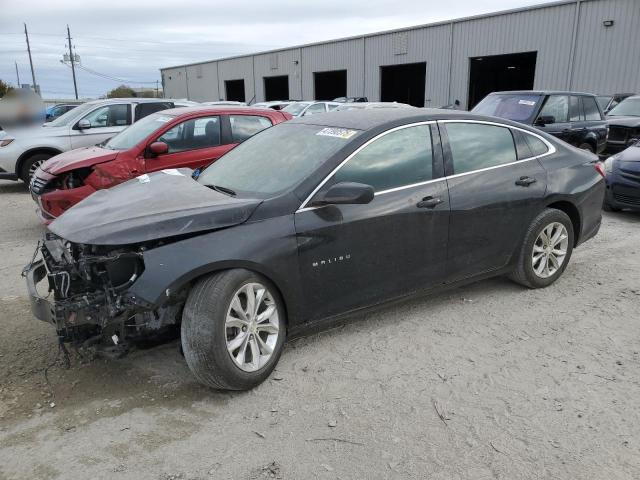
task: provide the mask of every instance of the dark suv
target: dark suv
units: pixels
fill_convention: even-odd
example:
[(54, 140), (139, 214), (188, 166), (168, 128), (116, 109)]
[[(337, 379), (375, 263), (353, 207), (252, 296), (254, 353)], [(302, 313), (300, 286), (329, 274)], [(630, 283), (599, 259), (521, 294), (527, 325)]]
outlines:
[(572, 92), (552, 91), (510, 91), (506, 92), (494, 92), (485, 97), (472, 111), (474, 113), (505, 118), (536, 127), (577, 147), (599, 154), (604, 150), (607, 139), (607, 124), (601, 109), (596, 100), (596, 96), (592, 94)]

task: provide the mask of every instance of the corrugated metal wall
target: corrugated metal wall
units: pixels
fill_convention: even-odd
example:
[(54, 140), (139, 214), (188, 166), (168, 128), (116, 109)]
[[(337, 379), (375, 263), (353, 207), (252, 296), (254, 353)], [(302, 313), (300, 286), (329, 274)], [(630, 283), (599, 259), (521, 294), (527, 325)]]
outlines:
[[(187, 98), (199, 101), (225, 98), (224, 80), (244, 78), (247, 100), (264, 101), (264, 76), (289, 75), (290, 98), (312, 99), (314, 95), (313, 72), (347, 69), (347, 95), (352, 96), (367, 96), (372, 102), (380, 99), (380, 66), (426, 61), (425, 105), (435, 107), (460, 100), (463, 107), (467, 105), (470, 57), (474, 57), (533, 51), (537, 52), (534, 89), (572, 89), (597, 93), (640, 92), (640, 0), (582, 0), (466, 19), (415, 28), (305, 46), (195, 65), (162, 69), (166, 97)], [(603, 20), (614, 20), (614, 26), (604, 27)]]
[[(576, 49), (571, 88), (577, 90), (602, 93), (627, 92), (640, 92), (640, 0), (617, 0), (615, 1), (593, 1), (581, 3), (579, 15)], [(603, 25), (604, 20), (614, 20), (614, 25), (608, 28)]]
[(366, 84), (365, 95), (372, 101), (380, 101), (380, 67), (390, 65), (409, 63), (426, 62), (425, 101), (425, 106), (436, 107), (447, 104), (449, 78), (450, 38), (450, 25), (441, 25), (436, 26), (372, 36), (365, 38), (365, 48)]
[(337, 70), (347, 70), (347, 96), (362, 96), (364, 91), (364, 42), (363, 38), (326, 43), (302, 48), (302, 98), (309, 99), (314, 98), (314, 72), (321, 72)]
[(470, 57), (477, 57), (502, 54), (534, 51), (538, 51), (534, 84), (535, 89), (566, 89), (574, 20), (575, 5), (569, 4), (455, 23), (453, 27), (453, 54), (451, 90), (451, 98), (460, 100), (463, 107), (467, 107)]
[(280, 76), (284, 75), (288, 75), (289, 93), (289, 98), (294, 99), (302, 99), (301, 76), (301, 57), (300, 48), (284, 50), (254, 56), (255, 60), (255, 81), (256, 97), (262, 101), (264, 100), (264, 77)]

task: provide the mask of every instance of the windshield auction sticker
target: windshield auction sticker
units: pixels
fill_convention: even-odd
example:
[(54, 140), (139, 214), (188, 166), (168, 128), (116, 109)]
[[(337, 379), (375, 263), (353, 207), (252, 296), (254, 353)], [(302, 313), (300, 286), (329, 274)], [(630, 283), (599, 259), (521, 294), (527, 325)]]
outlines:
[(535, 101), (525, 100), (519, 100), (519, 104), (531, 106), (535, 105), (536, 102)]
[(348, 139), (355, 135), (358, 131), (356, 130), (352, 130), (340, 128), (324, 128), (315, 135), (322, 136), (328, 136), (340, 138), (344, 139)]

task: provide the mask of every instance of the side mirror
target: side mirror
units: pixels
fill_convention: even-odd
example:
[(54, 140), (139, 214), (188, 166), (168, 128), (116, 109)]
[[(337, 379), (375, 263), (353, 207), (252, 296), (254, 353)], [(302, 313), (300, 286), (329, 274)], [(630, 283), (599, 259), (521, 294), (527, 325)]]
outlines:
[(162, 155), (167, 153), (169, 149), (168, 145), (165, 142), (157, 141), (152, 143), (149, 146), (149, 152), (154, 156)]
[(544, 126), (548, 124), (554, 124), (556, 121), (554, 116), (542, 116), (538, 117), (534, 124), (534, 125), (539, 126)]
[(84, 119), (81, 119), (77, 124), (77, 129), (82, 130), (89, 129), (91, 128), (91, 124), (88, 120)]
[(318, 197), (313, 203), (314, 206), (319, 206), (333, 204), (368, 204), (374, 199), (374, 190), (372, 186), (364, 184), (352, 182), (341, 182), (332, 186), (325, 192)]

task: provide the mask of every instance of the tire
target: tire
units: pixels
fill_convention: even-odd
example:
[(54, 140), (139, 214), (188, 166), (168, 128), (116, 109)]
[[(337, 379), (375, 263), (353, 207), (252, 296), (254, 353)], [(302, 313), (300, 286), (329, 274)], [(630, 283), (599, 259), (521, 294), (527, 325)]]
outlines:
[(581, 144), (578, 146), (579, 149), (586, 150), (592, 153), (595, 153), (595, 149), (590, 143), (586, 142)]
[[(574, 233), (571, 221), (567, 214), (560, 210), (547, 208), (534, 219), (528, 229), (519, 253), (516, 266), (510, 277), (514, 281), (529, 288), (544, 288), (555, 282), (563, 273), (570, 260), (574, 244)], [(553, 234), (563, 231), (559, 225), (563, 226), (567, 237), (558, 244), (558, 248), (545, 246), (541, 236), (542, 232), (557, 224), (556, 229), (549, 230)], [(559, 267), (550, 260), (547, 269), (543, 268), (541, 273), (537, 273), (545, 260), (547, 253), (558, 260), (559, 256), (553, 253), (562, 250), (566, 252), (559, 263)], [(535, 261), (541, 254), (544, 256), (539, 261)], [(537, 250), (534, 258), (534, 245)]]
[[(181, 341), (185, 359), (192, 372), (201, 383), (217, 389), (234, 390), (248, 390), (263, 382), (270, 374), (277, 363), (282, 352), (286, 334), (286, 326), (284, 305), (275, 286), (265, 278), (253, 272), (242, 269), (234, 269), (210, 275), (198, 281), (190, 291), (184, 309), (181, 328)], [(232, 307), (234, 299), (239, 301), (245, 315), (250, 308), (247, 303), (248, 291), (256, 292), (256, 298), (260, 288), (264, 287), (265, 291), (256, 311), (263, 314), (273, 306), (275, 310), (267, 322), (259, 323), (248, 321)], [(228, 349), (229, 344), (248, 337), (247, 341), (243, 341), (246, 353), (242, 353), (242, 346), (233, 349), (235, 360)], [(243, 361), (251, 359), (240, 366), (237, 359), (241, 357)], [(254, 356), (254, 347), (259, 349), (259, 355)], [(263, 355), (269, 348), (273, 353)], [(277, 323), (277, 334), (272, 333)], [(271, 333), (259, 329), (268, 328)], [(235, 326), (230, 326), (229, 321)]]
[(46, 153), (38, 153), (40, 154), (35, 154), (29, 157), (23, 161), (20, 171), (20, 178), (24, 183), (29, 184), (32, 176), (35, 171), (39, 165), (53, 156), (52, 154)]
[(607, 212), (618, 212), (622, 209), (613, 206), (610, 204), (605, 200), (603, 203), (603, 210)]

